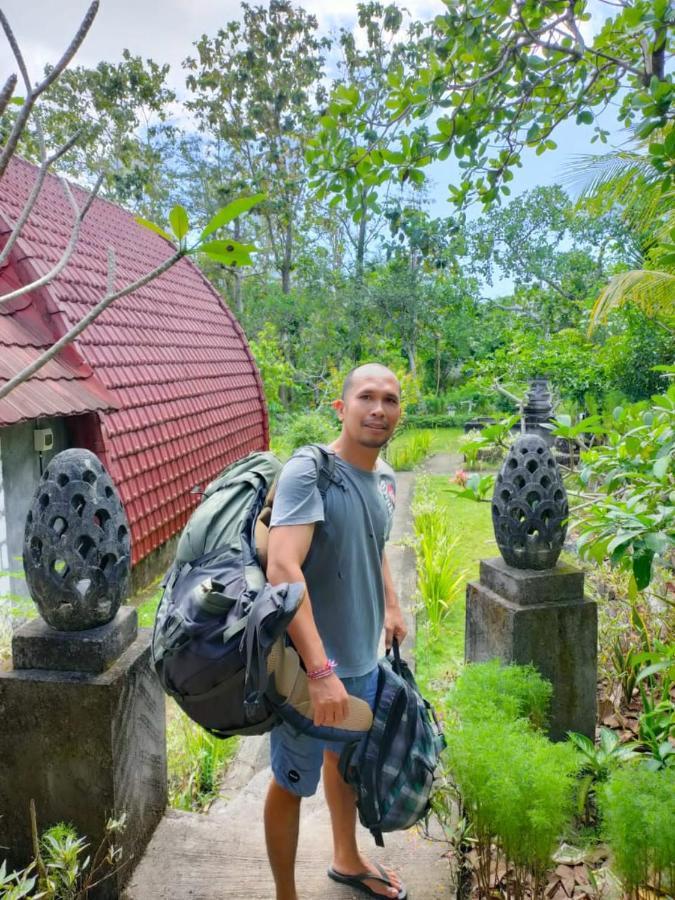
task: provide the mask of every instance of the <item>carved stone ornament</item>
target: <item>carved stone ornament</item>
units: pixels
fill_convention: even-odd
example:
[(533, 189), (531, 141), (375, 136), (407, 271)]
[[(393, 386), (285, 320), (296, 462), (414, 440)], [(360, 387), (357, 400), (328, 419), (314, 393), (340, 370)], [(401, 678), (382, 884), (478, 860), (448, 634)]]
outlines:
[(130, 529), (120, 498), (108, 473), (94, 453), (81, 449), (70, 449), (53, 456), (43, 474), (26, 519), (23, 554), (25, 574), (31, 595), (45, 621), (53, 628), (64, 631), (78, 631), (104, 625), (113, 619), (121, 603), (128, 595), (130, 576)]
[(569, 510), (566, 493), (557, 464), (544, 440), (540, 436), (527, 434), (518, 438), (513, 444), (497, 477), (492, 503), (492, 517), (497, 544), (506, 563), (516, 568), (542, 570), (555, 567), (565, 539)]

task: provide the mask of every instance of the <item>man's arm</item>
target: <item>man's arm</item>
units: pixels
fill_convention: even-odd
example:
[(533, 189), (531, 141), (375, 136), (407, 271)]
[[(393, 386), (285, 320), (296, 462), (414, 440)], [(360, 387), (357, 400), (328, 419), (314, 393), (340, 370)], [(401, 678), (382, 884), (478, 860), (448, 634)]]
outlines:
[[(287, 631), (307, 670), (312, 671), (323, 667), (327, 661), (326, 653), (313, 616), (310, 597), (301, 567), (310, 548), (315, 524), (302, 525), (283, 525), (272, 527), (269, 534), (267, 576), (270, 585), (285, 583), (301, 583), (305, 585), (305, 598), (288, 627)], [(340, 679), (334, 673), (329, 676), (309, 681), (309, 692), (314, 712), (314, 725), (335, 725), (343, 721), (348, 712), (348, 695)]]
[(385, 607), (384, 625), (385, 629), (385, 646), (388, 650), (392, 645), (394, 636), (398, 641), (400, 645), (407, 635), (407, 628), (393, 581), (386, 553), (383, 553), (382, 562), (382, 572), (384, 585)]

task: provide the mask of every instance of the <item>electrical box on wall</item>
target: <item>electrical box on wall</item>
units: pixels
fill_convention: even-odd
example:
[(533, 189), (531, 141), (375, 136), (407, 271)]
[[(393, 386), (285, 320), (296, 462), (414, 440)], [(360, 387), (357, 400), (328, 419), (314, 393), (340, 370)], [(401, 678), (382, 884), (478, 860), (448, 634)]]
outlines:
[(53, 429), (48, 428), (44, 429), (34, 429), (34, 448), (36, 452), (44, 452), (53, 449), (54, 441)]

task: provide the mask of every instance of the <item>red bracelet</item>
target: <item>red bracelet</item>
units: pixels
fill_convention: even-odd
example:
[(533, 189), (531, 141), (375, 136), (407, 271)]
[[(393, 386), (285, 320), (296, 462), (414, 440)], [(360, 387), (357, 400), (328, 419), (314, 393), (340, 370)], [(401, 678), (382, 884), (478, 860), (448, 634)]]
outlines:
[(337, 663), (333, 660), (328, 659), (323, 667), (307, 672), (308, 679), (315, 680), (326, 677), (332, 674), (337, 667)]

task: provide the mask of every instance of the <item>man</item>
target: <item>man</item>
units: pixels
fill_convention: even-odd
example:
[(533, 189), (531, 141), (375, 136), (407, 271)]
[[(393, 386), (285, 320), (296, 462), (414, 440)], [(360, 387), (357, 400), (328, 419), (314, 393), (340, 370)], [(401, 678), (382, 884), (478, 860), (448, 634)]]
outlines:
[[(316, 466), (311, 456), (300, 451), (284, 467), (275, 496), (269, 541), (267, 575), (271, 584), (305, 582), (308, 594), (287, 630), (309, 674), (309, 689), (316, 725), (339, 725), (346, 715), (348, 693), (363, 698), (373, 706), (377, 679), (378, 642), (384, 626), (386, 646), (405, 637), (406, 629), (384, 551), (393, 515), (395, 492), (392, 469), (378, 458), (380, 449), (391, 436), (400, 417), (400, 385), (395, 375), (385, 366), (370, 363), (351, 370), (344, 383), (342, 397), (333, 403), (342, 424), (341, 434), (333, 444), (340, 484), (330, 486), (323, 500), (318, 490)], [(297, 900), (294, 871), (298, 837), (301, 797), (314, 794), (322, 765), (325, 791), (333, 832), (333, 859), (328, 876), (374, 897), (406, 898), (407, 894), (397, 874), (363, 858), (356, 844), (356, 806), (354, 794), (338, 772), (341, 745), (298, 734), (285, 724), (272, 730), (272, 779), (265, 806), (265, 829), (268, 854), (276, 885), (276, 900)]]

